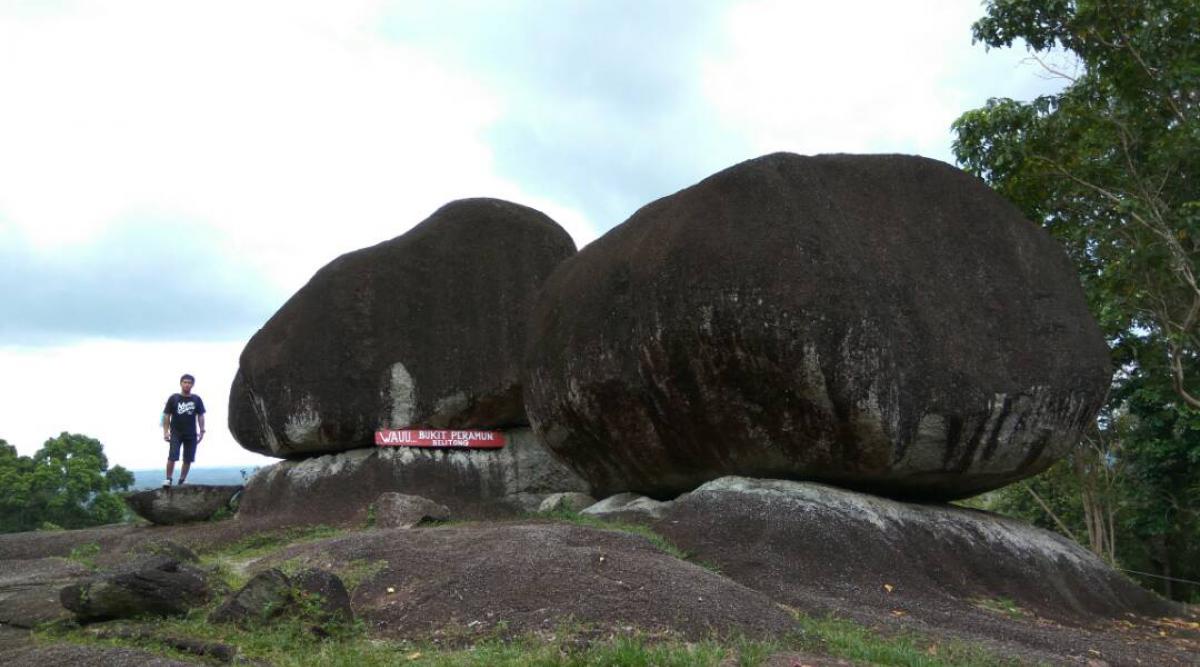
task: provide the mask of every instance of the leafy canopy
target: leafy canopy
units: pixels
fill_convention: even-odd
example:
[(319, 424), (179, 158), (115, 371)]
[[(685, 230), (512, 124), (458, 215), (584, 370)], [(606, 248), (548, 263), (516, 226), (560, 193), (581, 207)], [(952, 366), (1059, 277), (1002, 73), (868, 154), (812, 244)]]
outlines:
[[(1178, 397), (1194, 408), (1200, 408), (1200, 384), (1196, 378), (1200, 317), (1197, 253), (1200, 243), (1200, 4), (1194, 0), (1096, 1), (1092, 0), (989, 0), (986, 16), (974, 25), (974, 38), (990, 47), (1010, 46), (1021, 38), (1051, 74), (1069, 83), (1061, 93), (1023, 102), (1000, 98), (963, 115), (954, 124), (956, 157), (963, 167), (986, 180), (1062, 241), (1081, 272), (1095, 315), (1117, 347), (1119, 364), (1134, 361), (1167, 374)], [(1049, 64), (1055, 48), (1076, 59), (1072, 68)]]
[(31, 457), (19, 456), (14, 446), (0, 439), (0, 532), (32, 530), (49, 525), (65, 528), (82, 528), (120, 521), (124, 516), (124, 505), (116, 492), (130, 489), (134, 481), (132, 473), (120, 466), (109, 467), (100, 442), (87, 436), (63, 432), (58, 437), (47, 440), (41, 449)]
[[(1200, 3), (1195, 0), (987, 0), (984, 17), (973, 25), (974, 38), (988, 47), (1008, 47), (1022, 40), (1047, 73), (1066, 82), (1063, 91), (1026, 102), (998, 97), (954, 122), (956, 158), (964, 168), (984, 179), (1062, 242), (1078, 269), (1092, 310), (1109, 340), (1117, 370), (1107, 406), (1089, 439), (1100, 444), (1090, 470), (1104, 473), (1103, 499), (1117, 540), (1116, 559), (1132, 569), (1149, 570), (1174, 578), (1200, 579), (1200, 360), (1200, 287), (1197, 282), (1200, 237)], [(1010, 512), (1031, 516), (1041, 513), (1038, 498), (1076, 533), (1081, 533), (1080, 497), (1096, 490), (1095, 478), (1061, 465), (1051, 473), (999, 493)], [(1163, 584), (1168, 595), (1197, 597), (1200, 587), (1183, 594)]]

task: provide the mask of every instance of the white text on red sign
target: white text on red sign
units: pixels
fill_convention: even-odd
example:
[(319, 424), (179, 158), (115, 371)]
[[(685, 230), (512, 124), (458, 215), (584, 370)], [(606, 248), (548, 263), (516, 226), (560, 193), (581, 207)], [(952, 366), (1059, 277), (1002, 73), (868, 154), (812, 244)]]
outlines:
[(375, 433), (375, 443), (380, 446), (403, 446), (437, 448), (501, 448), (506, 444), (503, 433), (495, 431), (420, 429), (381, 429)]

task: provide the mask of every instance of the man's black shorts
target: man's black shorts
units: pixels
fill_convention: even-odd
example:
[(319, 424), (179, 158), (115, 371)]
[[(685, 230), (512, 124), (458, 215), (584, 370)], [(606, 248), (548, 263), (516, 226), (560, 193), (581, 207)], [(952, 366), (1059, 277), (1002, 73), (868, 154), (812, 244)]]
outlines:
[(197, 444), (197, 439), (195, 435), (187, 436), (172, 433), (170, 441), (169, 461), (178, 461), (180, 458), (180, 449), (181, 443), (183, 450), (183, 461), (187, 463), (194, 463)]

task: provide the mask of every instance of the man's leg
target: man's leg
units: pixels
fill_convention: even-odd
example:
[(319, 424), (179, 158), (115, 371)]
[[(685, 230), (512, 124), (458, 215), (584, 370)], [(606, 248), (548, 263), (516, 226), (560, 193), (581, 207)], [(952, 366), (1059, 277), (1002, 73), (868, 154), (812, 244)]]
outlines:
[(183, 463), (179, 480), (179, 484), (183, 484), (188, 475), (192, 463), (195, 457), (197, 442), (195, 436), (191, 438), (183, 441)]
[(163, 485), (170, 486), (176, 462), (180, 457), (180, 452), (182, 441), (178, 436), (172, 433), (170, 438), (169, 449), (166, 471), (166, 479)]

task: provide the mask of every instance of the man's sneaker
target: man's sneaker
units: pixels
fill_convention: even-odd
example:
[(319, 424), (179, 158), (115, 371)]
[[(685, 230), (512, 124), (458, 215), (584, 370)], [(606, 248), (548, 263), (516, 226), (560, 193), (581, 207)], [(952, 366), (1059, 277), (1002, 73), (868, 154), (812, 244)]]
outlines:
[(168, 478), (163, 481), (162, 486), (162, 487), (167, 488), (171, 487), (172, 483), (172, 479)]
[(185, 480), (181, 478), (176, 484), (177, 486), (181, 486), (185, 484)]

